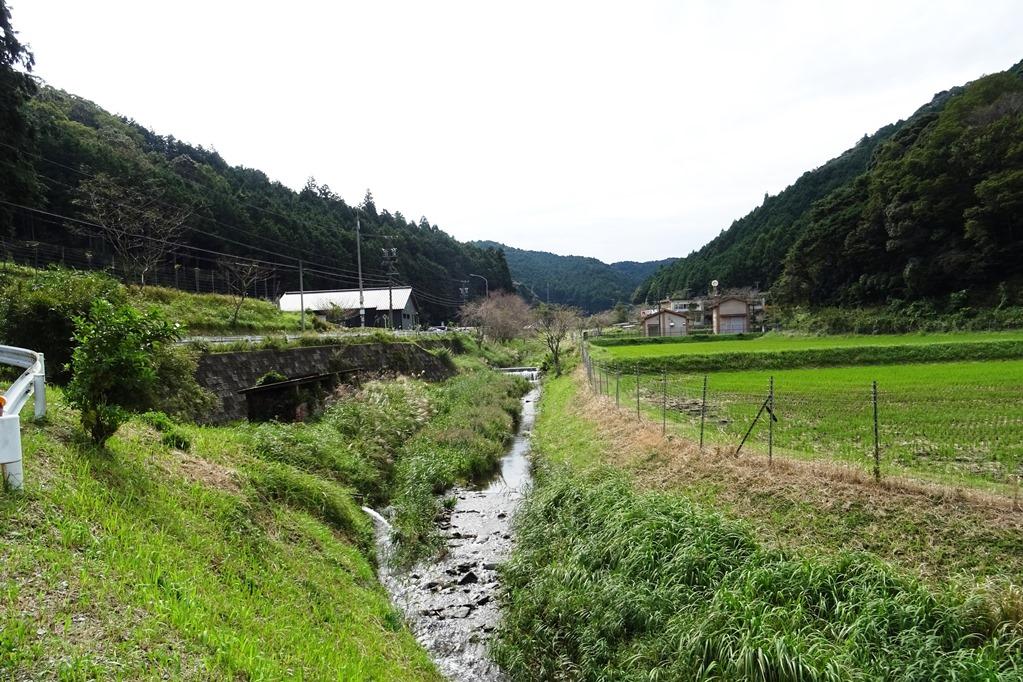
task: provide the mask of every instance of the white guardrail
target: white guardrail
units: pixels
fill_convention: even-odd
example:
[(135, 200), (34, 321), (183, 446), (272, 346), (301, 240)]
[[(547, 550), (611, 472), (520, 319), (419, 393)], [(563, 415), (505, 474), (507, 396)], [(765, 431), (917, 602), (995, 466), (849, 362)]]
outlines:
[(21, 489), (24, 483), (20, 427), (20, 412), (30, 396), (34, 396), (34, 417), (39, 418), (45, 416), (46, 409), (45, 392), (45, 366), (43, 354), (26, 349), (0, 345), (0, 364), (24, 368), (23, 372), (0, 397), (0, 468), (5, 486), (10, 489)]

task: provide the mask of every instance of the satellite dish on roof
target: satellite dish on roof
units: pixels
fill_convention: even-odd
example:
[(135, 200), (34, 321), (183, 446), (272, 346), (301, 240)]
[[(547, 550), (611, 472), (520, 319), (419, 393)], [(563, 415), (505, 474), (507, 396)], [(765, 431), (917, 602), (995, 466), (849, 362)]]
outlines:
[(712, 280), (711, 284), (713, 287), (717, 287), (719, 284), (718, 280), (714, 279), (716, 280)]

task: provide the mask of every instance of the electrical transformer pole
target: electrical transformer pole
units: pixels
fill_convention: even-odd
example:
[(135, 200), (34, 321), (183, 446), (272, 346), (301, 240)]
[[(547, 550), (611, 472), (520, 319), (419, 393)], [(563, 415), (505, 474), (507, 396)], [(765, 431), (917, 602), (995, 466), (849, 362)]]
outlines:
[(365, 313), (363, 283), (361, 260), (361, 228), (359, 216), (357, 212), (356, 217), (357, 258), (358, 270), (360, 327), (365, 328)]

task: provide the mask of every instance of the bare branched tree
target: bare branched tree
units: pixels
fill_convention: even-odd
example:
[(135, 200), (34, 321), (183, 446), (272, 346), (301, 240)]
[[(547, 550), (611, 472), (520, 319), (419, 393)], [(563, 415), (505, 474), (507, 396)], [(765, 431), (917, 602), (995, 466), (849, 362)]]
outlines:
[(461, 310), (461, 319), (476, 328), (477, 339), (481, 341), (485, 336), (496, 341), (506, 341), (523, 336), (526, 328), (531, 323), (531, 315), (527, 304), (517, 295), (494, 291), (489, 297), (465, 304)]
[(579, 327), (581, 317), (578, 311), (572, 308), (559, 305), (541, 304), (534, 311), (534, 324), (538, 333), (547, 346), (551, 354), (551, 360), (556, 376), (560, 376), (561, 372), (562, 344), (571, 332)]
[(80, 209), (83, 220), (90, 224), (74, 223), (70, 227), (79, 232), (100, 237), (110, 245), (129, 281), (136, 281), (144, 287), (147, 274), (152, 271), (171, 250), (184, 231), (186, 222), (192, 214), (192, 208), (177, 206), (165, 199), (165, 191), (154, 182), (146, 182), (137, 187), (129, 187), (117, 182), (107, 174), (99, 173), (83, 181), (76, 190), (73, 202)]
[(273, 268), (251, 260), (224, 257), (218, 260), (218, 268), (225, 276), (234, 304), (231, 326), (235, 326), (243, 303), (250, 289), (254, 289), (257, 284), (269, 278), (273, 273)]

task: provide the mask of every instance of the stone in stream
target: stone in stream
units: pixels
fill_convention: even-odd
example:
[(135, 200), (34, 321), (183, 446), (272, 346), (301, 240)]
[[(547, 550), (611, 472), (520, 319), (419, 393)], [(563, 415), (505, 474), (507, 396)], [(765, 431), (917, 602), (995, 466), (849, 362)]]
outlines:
[(475, 572), (469, 571), (464, 575), (458, 581), (460, 585), (465, 585), (478, 582), (479, 579)]

